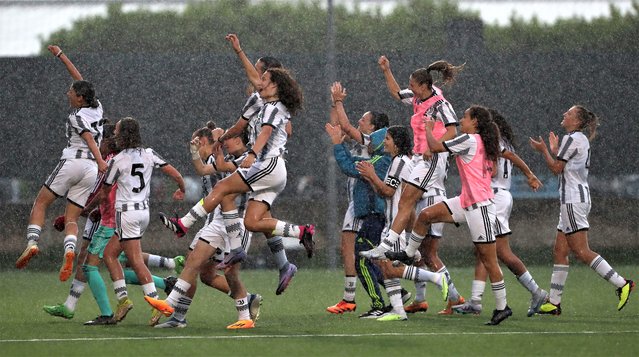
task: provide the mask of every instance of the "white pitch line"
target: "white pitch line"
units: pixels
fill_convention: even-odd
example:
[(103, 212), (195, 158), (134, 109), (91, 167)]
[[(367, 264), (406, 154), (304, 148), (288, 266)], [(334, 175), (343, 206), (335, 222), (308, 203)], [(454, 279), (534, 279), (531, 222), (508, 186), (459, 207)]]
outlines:
[(226, 336), (222, 335), (212, 336), (157, 336), (135, 337), (111, 337), (89, 338), (71, 338), (57, 339), (53, 338), (35, 339), (0, 339), (0, 343), (48, 342), (67, 342), (100, 341), (137, 340), (182, 339), (210, 339), (214, 340), (233, 339), (252, 339), (275, 338), (316, 338), (320, 337), (331, 338), (357, 337), (410, 336), (458, 336), (462, 335), (467, 336), (475, 335), (479, 336), (484, 335), (547, 335), (606, 335), (623, 333), (624, 334), (639, 334), (639, 330), (627, 330), (625, 331), (575, 331), (571, 332), (565, 331), (500, 331), (484, 332), (424, 332), (402, 333), (381, 333), (359, 334), (307, 334), (285, 335), (240, 335)]

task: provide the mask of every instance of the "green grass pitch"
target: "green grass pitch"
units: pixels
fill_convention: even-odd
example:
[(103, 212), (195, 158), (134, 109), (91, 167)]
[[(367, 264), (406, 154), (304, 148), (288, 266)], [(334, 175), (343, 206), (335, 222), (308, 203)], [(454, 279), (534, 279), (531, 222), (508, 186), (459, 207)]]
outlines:
[[(484, 310), (481, 316), (438, 316), (436, 312), (445, 307), (436, 288), (428, 284), (429, 312), (409, 316), (409, 320), (400, 322), (381, 322), (357, 319), (357, 315), (369, 309), (368, 299), (363, 290), (357, 290), (358, 312), (339, 316), (326, 313), (325, 308), (341, 299), (343, 281), (342, 272), (337, 270), (300, 270), (286, 292), (276, 297), (277, 272), (273, 270), (248, 270), (241, 273), (248, 290), (264, 295), (261, 317), (253, 330), (229, 331), (225, 327), (237, 318), (232, 299), (207, 287), (200, 286), (188, 316), (188, 327), (184, 329), (154, 329), (146, 326), (151, 308), (144, 302), (140, 287), (130, 286), (129, 291), (135, 306), (124, 321), (116, 326), (82, 326), (83, 322), (97, 316), (97, 307), (87, 286), (72, 320), (51, 317), (42, 311), (42, 306), (63, 302), (67, 295), (70, 282), (62, 283), (57, 280), (57, 273), (8, 270), (0, 272), (3, 289), (0, 317), (0, 356), (320, 356), (412, 356), (421, 355), (444, 356), (600, 356), (633, 355), (639, 347), (639, 300), (635, 291), (626, 308), (620, 312), (616, 311), (617, 298), (612, 287), (587, 267), (576, 264), (571, 267), (562, 302), (563, 313), (560, 317), (546, 316), (525, 317), (530, 296), (506, 269), (507, 299), (515, 315), (496, 327), (484, 326), (495, 305), (489, 286), (484, 296)], [(452, 268), (451, 272), (457, 287), (464, 296), (469, 294), (472, 272), (471, 268)], [(547, 289), (552, 267), (532, 267), (531, 272), (541, 286)], [(616, 266), (620, 274), (633, 278), (639, 266)], [(403, 286), (414, 292), (413, 283), (403, 280)], [(111, 295), (111, 284), (106, 280)]]

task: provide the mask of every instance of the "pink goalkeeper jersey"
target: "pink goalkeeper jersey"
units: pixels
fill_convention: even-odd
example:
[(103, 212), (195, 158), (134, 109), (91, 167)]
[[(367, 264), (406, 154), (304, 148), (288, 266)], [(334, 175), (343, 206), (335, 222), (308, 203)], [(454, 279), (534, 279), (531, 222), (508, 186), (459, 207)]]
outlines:
[(493, 167), (493, 162), (487, 159), (484, 144), (479, 134), (464, 134), (443, 143), (447, 150), (456, 156), (456, 161), (460, 176), (462, 187), (460, 197), (460, 201), (463, 208), (475, 208), (472, 206), (482, 206), (489, 202), (494, 196), (491, 186)]
[[(115, 204), (117, 188), (117, 182), (111, 188), (108, 195), (100, 203), (99, 210), (100, 208), (101, 220), (100, 225), (110, 228), (115, 228)], [(107, 163), (113, 158), (114, 154), (109, 154), (106, 159)], [(104, 179), (104, 177), (101, 178)]]

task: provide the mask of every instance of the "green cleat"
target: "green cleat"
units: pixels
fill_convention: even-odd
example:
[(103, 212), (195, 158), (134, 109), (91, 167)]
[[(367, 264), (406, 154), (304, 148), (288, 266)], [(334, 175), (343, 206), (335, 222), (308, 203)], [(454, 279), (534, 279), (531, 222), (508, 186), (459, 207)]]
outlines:
[(67, 319), (72, 319), (74, 316), (74, 311), (70, 311), (64, 304), (57, 304), (59, 305), (47, 306), (43, 306), (43, 310), (49, 314), (53, 316), (61, 317)]
[(441, 291), (442, 297), (444, 302), (448, 301), (448, 284), (447, 279), (445, 274), (441, 273)]
[(626, 284), (620, 288), (616, 289), (616, 293), (619, 298), (619, 302), (617, 307), (618, 311), (622, 310), (624, 308), (628, 301), (630, 293), (634, 290), (635, 284), (632, 280), (626, 280)]
[(389, 321), (403, 321), (408, 320), (407, 316), (405, 314), (403, 315), (396, 313), (388, 313), (383, 316), (376, 319), (378, 321), (386, 322)]
[(174, 269), (177, 275), (179, 276), (183, 270), (185, 265), (185, 257), (181, 255), (180, 255), (173, 258), (175, 263), (175, 267)]
[(539, 309), (538, 314), (555, 315), (561, 315), (562, 310), (560, 304), (555, 305), (548, 301), (549, 302), (543, 303)]

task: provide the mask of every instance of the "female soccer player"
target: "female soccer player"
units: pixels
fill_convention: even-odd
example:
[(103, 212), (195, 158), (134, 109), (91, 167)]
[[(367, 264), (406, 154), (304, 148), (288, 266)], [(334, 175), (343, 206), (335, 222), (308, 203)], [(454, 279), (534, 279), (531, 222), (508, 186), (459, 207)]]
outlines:
[(388, 259), (399, 260), (408, 264), (412, 263), (415, 253), (424, 239), (432, 223), (444, 222), (449, 223), (467, 223), (478, 255), (488, 272), (496, 302), (496, 308), (488, 325), (496, 325), (513, 314), (507, 305), (505, 285), (502, 272), (497, 261), (495, 238), (493, 231), (495, 220), (495, 206), (493, 202), (494, 193), (491, 187), (491, 180), (494, 164), (499, 156), (499, 132), (487, 109), (479, 106), (472, 106), (465, 111), (460, 123), (461, 130), (463, 134), (451, 140), (440, 142), (433, 136), (434, 121), (430, 120), (426, 121), (426, 136), (430, 150), (434, 153), (447, 151), (456, 156), (456, 162), (459, 170), (462, 188), (460, 195), (435, 204), (421, 211), (413, 227), (406, 250), (401, 252), (386, 252)]
[[(588, 265), (607, 281), (616, 287), (619, 300), (617, 310), (623, 309), (635, 284), (619, 275), (604, 258), (589, 248), (587, 232), (589, 228), (588, 215), (592, 206), (587, 178), (590, 165), (590, 140), (594, 139), (599, 120), (595, 114), (581, 105), (575, 105), (563, 114), (561, 125), (567, 133), (560, 142), (559, 137), (551, 131), (549, 135), (549, 149), (541, 137), (529, 140), (531, 146), (542, 154), (548, 167), (552, 173), (559, 176), (560, 210), (553, 256), (554, 263), (548, 302), (542, 305), (539, 314), (561, 315), (561, 298), (568, 273), (569, 261), (568, 255), (572, 252), (578, 260)], [(583, 133), (588, 130), (588, 137)]]
[(142, 148), (139, 123), (133, 118), (124, 118), (116, 124), (115, 135), (117, 146), (121, 151), (111, 160), (106, 176), (103, 189), (106, 195), (114, 184), (118, 185), (115, 204), (115, 234), (118, 239), (110, 239), (104, 251), (104, 261), (109, 270), (118, 302), (115, 319), (120, 322), (133, 306), (128, 296), (123, 270), (118, 260), (120, 253), (124, 251), (129, 264), (134, 271), (143, 289), (145, 296), (158, 297), (157, 292), (150, 272), (145, 264), (142, 256), (141, 239), (149, 223), (149, 200), (151, 179), (154, 168), (159, 168), (177, 183), (178, 188), (173, 194), (173, 200), (183, 200), (185, 190), (184, 181), (180, 173), (172, 166), (167, 163), (152, 148)]
[[(425, 68), (421, 68), (413, 72), (409, 79), (408, 89), (401, 90), (391, 71), (390, 62), (385, 56), (380, 56), (378, 63), (384, 75), (388, 89), (392, 96), (406, 105), (412, 105), (413, 113), (410, 122), (413, 133), (413, 159), (414, 167), (409, 178), (407, 187), (402, 193), (397, 214), (388, 233), (377, 248), (360, 254), (369, 258), (383, 258), (385, 252), (390, 250), (404, 231), (408, 229), (416, 208), (422, 208), (446, 199), (445, 186), (448, 164), (448, 152), (433, 153), (425, 137), (424, 119), (432, 119), (435, 123), (433, 136), (440, 141), (449, 140), (456, 136), (457, 117), (451, 105), (443, 96), (441, 89), (435, 86), (431, 71), (441, 72), (444, 85), (453, 82), (457, 73), (462, 69), (444, 61), (437, 61)], [(466, 302), (457, 292), (446, 267), (437, 254), (439, 240), (443, 233), (443, 224), (434, 224), (425, 242), (423, 257), (430, 270), (446, 274), (449, 287), (449, 304), (439, 314), (452, 314), (452, 306)], [(425, 311), (428, 305), (423, 301), (425, 285), (418, 285), (416, 301), (407, 307), (408, 312)]]
[(107, 165), (100, 155), (99, 146), (102, 137), (103, 113), (103, 108), (96, 95), (93, 85), (89, 82), (84, 80), (80, 73), (69, 59), (58, 46), (50, 45), (48, 50), (63, 62), (74, 81), (66, 93), (69, 103), (73, 110), (69, 115), (66, 122), (67, 147), (63, 151), (60, 161), (40, 190), (32, 207), (27, 230), (27, 246), (16, 262), (16, 268), (21, 269), (25, 268), (31, 258), (39, 253), (38, 243), (44, 223), (47, 209), (57, 198), (66, 196), (67, 202), (65, 213), (65, 233), (64, 246), (65, 252), (59, 276), (60, 281), (65, 281), (72, 275), (78, 231), (77, 221), (97, 180), (97, 173), (106, 171)]

